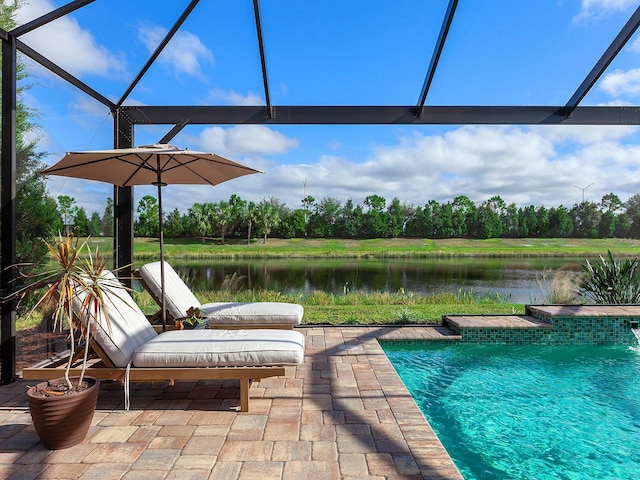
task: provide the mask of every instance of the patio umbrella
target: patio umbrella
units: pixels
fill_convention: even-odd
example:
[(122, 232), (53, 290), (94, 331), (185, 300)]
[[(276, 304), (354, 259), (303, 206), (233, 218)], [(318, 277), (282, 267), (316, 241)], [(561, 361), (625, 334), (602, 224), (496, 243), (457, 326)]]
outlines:
[(162, 196), (162, 187), (171, 184), (202, 184), (215, 185), (241, 176), (262, 172), (214, 154), (181, 149), (168, 144), (155, 144), (144, 146), (121, 149), (69, 152), (56, 164), (42, 171), (43, 175), (55, 175), (100, 181), (123, 187), (138, 185), (156, 185), (158, 190), (160, 250), (161, 270), (161, 297), (163, 330), (166, 330), (166, 313), (165, 306)]

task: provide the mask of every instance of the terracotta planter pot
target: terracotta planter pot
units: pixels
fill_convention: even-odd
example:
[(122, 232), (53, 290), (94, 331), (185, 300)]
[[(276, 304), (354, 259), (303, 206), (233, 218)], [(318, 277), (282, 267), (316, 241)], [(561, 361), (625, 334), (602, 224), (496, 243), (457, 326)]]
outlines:
[[(29, 388), (27, 392), (31, 415), (35, 429), (42, 443), (47, 449), (54, 450), (67, 448), (81, 443), (87, 435), (96, 407), (99, 390), (99, 380), (92, 377), (83, 377), (90, 385), (86, 390), (68, 395), (46, 397), (35, 394), (36, 390), (43, 390), (47, 388), (49, 382), (44, 382)], [(72, 381), (77, 382), (75, 377)]]

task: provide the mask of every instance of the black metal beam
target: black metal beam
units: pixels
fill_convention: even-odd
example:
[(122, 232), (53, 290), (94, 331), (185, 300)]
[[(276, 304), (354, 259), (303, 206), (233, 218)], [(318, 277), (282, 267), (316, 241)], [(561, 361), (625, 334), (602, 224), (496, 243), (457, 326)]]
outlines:
[[(2, 105), (0, 161), (0, 202), (0, 220), (1, 224), (0, 235), (1, 260), (0, 285), (3, 296), (8, 296), (15, 290), (14, 279), (18, 276), (15, 269), (16, 259), (16, 126), (17, 92), (16, 80), (17, 70), (17, 57), (16, 38), (9, 34), (7, 41), (2, 40)], [(0, 323), (0, 361), (1, 365), (0, 380), (3, 384), (11, 382), (16, 378), (16, 340), (15, 331), (16, 309), (15, 301), (7, 301), (0, 305), (1, 318)]]
[(175, 124), (188, 117), (190, 124), (209, 125), (247, 124), (288, 125), (333, 124), (337, 125), (354, 124), (405, 124), (420, 125), (435, 124), (450, 125), (483, 124), (505, 125), (514, 124), (528, 125), (551, 124), (584, 125), (640, 125), (640, 107), (608, 106), (578, 107), (570, 117), (561, 116), (561, 106), (425, 106), (421, 117), (415, 117), (415, 106), (284, 106), (272, 107), (277, 114), (270, 118), (265, 106), (125, 106), (120, 108), (133, 124)]
[(436, 45), (433, 52), (419, 99), (415, 110), (415, 115), (419, 117), (422, 115), (425, 102), (442, 52), (445, 44), (448, 33), (454, 17), (458, 2), (458, 0), (450, 0), (443, 21)]
[(200, 0), (191, 0), (189, 4), (158, 46), (136, 77), (123, 94), (117, 103), (117, 107), (121, 106), (146, 73), (169, 42), (181, 26), (191, 13)]
[(74, 0), (42, 16), (22, 25), (17, 27), (10, 32), (17, 37), (27, 33), (70, 13), (87, 5), (96, 0)]
[(264, 89), (266, 105), (266, 110), (269, 117), (273, 117), (272, 105), (271, 104), (266, 63), (266, 57), (264, 49), (264, 45), (258, 0), (253, 0), (255, 21), (256, 26), (258, 43), (260, 55)]
[(17, 49), (55, 74), (59, 76), (80, 90), (106, 106), (111, 110), (115, 110), (116, 105), (101, 94), (54, 63), (50, 60), (19, 40), (17, 40)]
[(633, 35), (640, 25), (640, 7), (638, 7), (634, 13), (626, 23), (602, 56), (581, 84), (562, 110), (562, 115), (567, 116), (571, 115), (577, 107), (580, 102), (586, 95), (597, 81), (627, 42)]
[(169, 143), (189, 122), (188, 118), (179, 122), (166, 134), (160, 139), (158, 143), (163, 144)]
[[(127, 287), (132, 288), (133, 245), (134, 235), (133, 231), (134, 215), (134, 194), (133, 187), (124, 187), (114, 186), (113, 212), (114, 218), (114, 236), (113, 240), (114, 252), (114, 266), (120, 279)], [(126, 115), (122, 115), (120, 111), (114, 111), (114, 148), (128, 148), (133, 146), (134, 125)]]

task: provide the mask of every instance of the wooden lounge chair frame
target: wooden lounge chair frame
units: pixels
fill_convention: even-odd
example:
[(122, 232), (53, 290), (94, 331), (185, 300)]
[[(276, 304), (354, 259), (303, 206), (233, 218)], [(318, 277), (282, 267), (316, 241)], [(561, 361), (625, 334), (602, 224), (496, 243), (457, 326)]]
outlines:
[[(131, 367), (129, 371), (129, 380), (133, 382), (147, 382), (166, 381), (172, 384), (177, 380), (206, 380), (237, 379), (240, 383), (240, 412), (249, 412), (250, 385), (253, 381), (276, 376), (285, 376), (286, 371), (284, 366), (251, 367), (198, 367), (178, 368), (174, 367), (152, 368)], [(49, 380), (63, 377), (69, 357), (69, 350), (31, 367), (23, 369), (22, 376), (24, 380)], [(91, 349), (95, 354), (86, 369), (85, 374), (102, 380), (116, 380), (125, 381), (126, 369), (115, 367), (98, 345), (92, 342)], [(70, 376), (80, 376), (82, 359), (76, 354), (77, 361), (72, 364)]]

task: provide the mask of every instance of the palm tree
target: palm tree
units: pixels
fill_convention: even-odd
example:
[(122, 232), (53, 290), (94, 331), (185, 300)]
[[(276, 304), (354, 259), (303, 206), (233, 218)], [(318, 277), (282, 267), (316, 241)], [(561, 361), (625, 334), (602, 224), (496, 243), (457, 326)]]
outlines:
[(250, 245), (251, 241), (252, 225), (256, 222), (257, 218), (257, 208), (256, 204), (252, 201), (251, 201), (246, 204), (242, 214), (243, 220), (247, 225), (247, 232), (248, 230), (247, 239), (247, 244)]
[(199, 203), (195, 203), (189, 210), (189, 216), (192, 220), (195, 228), (200, 235), (201, 233), (202, 243), (205, 243), (206, 239), (206, 235), (211, 229), (211, 204)]
[(263, 231), (263, 242), (265, 245), (267, 241), (267, 237), (271, 232), (272, 228), (276, 227), (280, 222), (280, 218), (279, 211), (270, 200), (262, 200), (258, 205), (256, 210), (257, 216), (257, 224)]
[(221, 243), (224, 244), (226, 234), (229, 228), (233, 221), (233, 211), (232, 207), (230, 203), (225, 201), (221, 201), (214, 205), (213, 212), (214, 218), (220, 232), (221, 238)]

